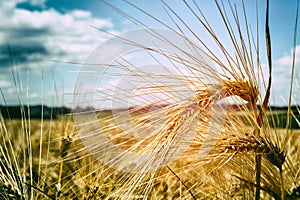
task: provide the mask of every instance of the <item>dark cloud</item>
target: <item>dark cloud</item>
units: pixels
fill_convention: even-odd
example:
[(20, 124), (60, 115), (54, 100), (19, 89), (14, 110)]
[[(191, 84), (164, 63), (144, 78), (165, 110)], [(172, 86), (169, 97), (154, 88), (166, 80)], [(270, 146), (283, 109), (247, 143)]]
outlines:
[(25, 10), (36, 11), (42, 11), (43, 9), (44, 8), (38, 5), (32, 5), (31, 3), (27, 2), (20, 2), (22, 3), (18, 3), (16, 6), (16, 8), (27, 9)]
[[(0, 44), (0, 68), (10, 67), (11, 63), (11, 58), (12, 56), (13, 60), (19, 63), (25, 64), (31, 62), (36, 62), (40, 61), (49, 54), (49, 53), (45, 47), (44, 44), (36, 42), (21, 42), (17, 44), (16, 43)], [(34, 55), (39, 55), (37, 56), (32, 56)]]
[(20, 26), (13, 26), (8, 28), (0, 25), (0, 32), (4, 33), (5, 37), (0, 40), (0, 68), (5, 68), (11, 66), (11, 56), (15, 62), (26, 64), (41, 61), (46, 58), (46, 56), (51, 54), (45, 46), (45, 39), (53, 33), (49, 27), (43, 26), (38, 28), (34, 27), (29, 24), (23, 24)]
[[(35, 39), (35, 40), (39, 38), (43, 37), (46, 35), (50, 35), (51, 33), (51, 29), (47, 27), (37, 28), (28, 27), (18, 28), (16, 27), (8, 31), (7, 29), (6, 32), (8, 32), (8, 34), (7, 34), (10, 40), (18, 40), (20, 37), (23, 40), (30, 38)], [(0, 28), (0, 31), (4, 31), (5, 32), (5, 30), (4, 30)]]

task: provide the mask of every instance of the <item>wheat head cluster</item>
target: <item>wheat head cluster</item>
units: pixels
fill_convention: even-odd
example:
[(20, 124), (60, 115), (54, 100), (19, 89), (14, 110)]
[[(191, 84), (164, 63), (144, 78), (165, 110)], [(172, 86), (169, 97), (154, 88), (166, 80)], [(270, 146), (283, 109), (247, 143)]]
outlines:
[[(258, 9), (259, 1), (253, 2), (257, 10), (254, 16), (257, 24), (250, 26), (248, 18), (251, 13), (247, 13), (244, 1), (235, 2), (218, 0), (214, 1), (215, 11), (222, 23), (227, 36), (226, 40), (213, 30), (214, 24), (207, 19), (199, 2), (182, 0), (182, 4), (194, 21), (210, 39), (210, 43), (200, 37), (182, 17), (178, 15), (172, 5), (161, 2), (172, 23), (168, 24), (132, 3), (125, 1), (134, 11), (139, 12), (162, 26), (186, 44), (188, 48), (177, 46), (175, 41), (171, 41), (154, 28), (148, 27), (144, 22), (130, 16), (122, 10), (105, 1), (101, 1), (106, 6), (145, 30), (151, 36), (175, 49), (178, 53), (136, 43), (134, 38), (128, 39), (106, 33), (142, 50), (150, 56), (160, 70), (149, 71), (123, 57), (114, 63), (107, 63), (108, 69), (100, 72), (102, 76), (114, 82), (123, 76), (127, 86), (119, 85), (111, 85), (101, 92), (96, 89), (82, 92), (74, 91), (75, 103), (72, 115), (59, 116), (59, 119), (30, 119), (24, 108), (28, 105), (20, 99), (21, 120), (6, 118), (0, 112), (0, 199), (257, 199), (300, 199), (300, 165), (299, 108), (292, 109), (291, 102), (299, 94), (292, 89), (294, 76), (297, 33), (298, 3), (295, 7), (295, 32), (291, 39), (294, 43), (291, 82), (287, 89), (290, 93), (283, 127), (278, 125), (277, 111), (269, 105), (272, 80), (272, 41), (269, 24), (269, 0), (265, 1), (265, 7)], [(83, 110), (81, 104), (92, 105), (92, 103), (112, 102), (122, 106), (125, 97), (127, 107), (115, 107), (108, 109), (93, 107)], [(264, 59), (268, 61), (266, 67), (260, 62)], [(86, 98), (89, 91), (95, 99)], [(237, 10), (236, 4), (240, 4), (243, 10)], [(92, 67), (100, 67), (92, 63), (86, 63)], [(5, 103), (5, 95), (0, 89), (2, 97)], [(264, 18), (259, 18), (260, 12), (264, 13)], [(96, 70), (89, 75), (98, 75)], [(15, 81), (16, 88), (22, 87)], [(297, 127), (291, 127), (292, 120)], [(83, 68), (85, 75), (90, 73)], [(159, 61), (162, 56), (165, 62)], [(77, 84), (77, 90), (82, 85)], [(260, 35), (262, 29), (264, 34)]]

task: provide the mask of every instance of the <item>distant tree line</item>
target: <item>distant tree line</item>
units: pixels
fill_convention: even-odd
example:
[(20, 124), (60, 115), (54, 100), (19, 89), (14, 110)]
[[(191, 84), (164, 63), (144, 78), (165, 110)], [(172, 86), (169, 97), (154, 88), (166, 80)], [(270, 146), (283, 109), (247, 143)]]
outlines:
[(68, 114), (72, 113), (70, 108), (64, 107), (51, 107), (39, 105), (23, 106), (18, 106), (20, 105), (14, 106), (6, 106), (0, 105), (0, 114), (1, 114), (3, 118), (19, 119), (23, 118), (38, 119), (44, 118), (45, 119), (57, 119), (59, 116)]
[[(23, 106), (6, 106), (0, 105), (0, 114), (4, 118), (19, 119), (23, 118), (38, 119), (56, 119), (60, 116), (70, 114), (72, 113), (72, 109), (67, 107), (52, 107), (39, 105)], [(273, 112), (268, 114), (268, 118), (270, 126), (280, 128), (285, 128), (287, 123), (287, 113), (288, 107), (281, 107), (271, 106), (270, 109)], [(291, 114), (288, 127), (294, 129), (300, 129), (299, 125), (300, 119), (299, 106), (291, 106)], [(129, 110), (133, 111), (137, 113), (144, 113), (150, 110), (146, 107), (142, 109), (135, 110), (135, 108), (123, 109), (117, 109), (114, 111), (120, 112), (124, 111)], [(93, 107), (83, 108), (78, 107), (74, 109), (74, 112), (88, 112), (95, 111)], [(105, 110), (100, 110), (96, 112), (99, 114), (105, 114), (114, 112), (110, 109)]]

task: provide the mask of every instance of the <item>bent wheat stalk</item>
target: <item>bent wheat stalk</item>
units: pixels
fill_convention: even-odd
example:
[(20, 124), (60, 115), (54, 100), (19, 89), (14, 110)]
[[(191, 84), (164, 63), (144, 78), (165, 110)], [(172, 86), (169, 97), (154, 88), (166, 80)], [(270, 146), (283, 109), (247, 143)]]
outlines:
[[(257, 118), (257, 125), (254, 130), (255, 134), (259, 136), (260, 134), (260, 129), (264, 119), (263, 118), (265, 115), (269, 101), (271, 87), (272, 77), (272, 64), (271, 45), (270, 35), (269, 24), (269, 0), (267, 0), (266, 13), (266, 24), (265, 24), (266, 42), (267, 54), (268, 60), (269, 72), (269, 76), (267, 88), (266, 92), (261, 108), (260, 112)], [(255, 199), (258, 200), (260, 199), (260, 193), (261, 165), (261, 155), (259, 154), (255, 156), (256, 162), (256, 186)]]

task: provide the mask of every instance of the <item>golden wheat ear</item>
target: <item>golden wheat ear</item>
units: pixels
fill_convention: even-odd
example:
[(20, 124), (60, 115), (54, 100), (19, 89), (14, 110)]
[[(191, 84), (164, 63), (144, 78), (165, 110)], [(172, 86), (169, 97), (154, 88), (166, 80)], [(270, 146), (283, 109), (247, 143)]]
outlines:
[[(128, 61), (113, 68), (125, 71), (130, 67), (132, 75), (129, 79), (133, 85), (140, 81), (149, 85), (134, 88), (138, 95), (132, 97), (140, 100), (141, 105), (135, 106), (124, 112), (114, 113), (113, 117), (86, 120), (78, 125), (85, 134), (80, 137), (87, 140), (85, 146), (89, 149), (95, 149), (94, 155), (101, 155), (100, 160), (106, 161), (107, 165), (120, 171), (131, 169), (131, 172), (123, 173), (126, 178), (118, 180), (123, 185), (109, 195), (113, 196), (129, 196), (140, 195), (145, 198), (157, 191), (151, 185), (163, 180), (162, 177), (171, 177), (172, 182), (170, 184), (178, 187), (171, 196), (176, 197), (178, 193), (184, 196), (200, 197), (209, 190), (197, 190), (202, 184), (209, 185), (206, 180), (215, 178), (213, 174), (218, 171), (211, 161), (221, 158), (222, 162), (217, 168), (221, 168), (224, 163), (228, 162), (235, 156), (236, 152), (225, 153), (216, 151), (226, 146), (204, 146), (204, 139), (213, 117), (210, 109), (220, 101), (232, 97), (234, 103), (239, 104), (247, 103), (251, 106), (238, 105), (238, 109), (246, 112), (245, 117), (249, 121), (255, 118), (252, 109), (257, 109), (255, 105), (260, 96), (251, 59), (252, 55), (247, 55), (245, 41), (251, 41), (233, 37), (233, 29), (229, 28), (227, 30), (233, 46), (236, 50), (237, 55), (231, 55), (224, 46), (207, 23), (206, 19), (201, 19), (196, 17), (213, 39), (228, 63), (223, 63), (201, 39), (196, 38), (201, 45), (206, 47), (206, 51), (201, 50), (197, 43), (193, 42), (182, 32), (165, 26), (174, 34), (191, 46), (193, 53), (188, 52), (180, 46), (175, 46), (183, 56), (169, 54), (151, 47), (136, 44), (133, 40), (123, 40), (134, 46), (141, 47), (151, 55), (157, 53), (166, 58), (173, 69), (177, 70), (178, 74), (160, 74), (142, 70)], [(112, 90), (104, 97), (102, 101), (114, 98), (114, 101), (122, 101), (122, 95), (128, 92), (119, 85), (113, 88), (115, 96), (111, 96)], [(240, 134), (244, 134), (245, 129), (252, 131), (243, 121), (240, 125), (234, 120), (226, 125), (225, 130), (229, 132), (238, 129)], [(176, 41), (170, 41), (168, 37), (158, 35), (156, 30), (145, 27), (149, 32), (163, 42), (172, 44)], [(211, 64), (196, 57), (202, 53), (223, 70), (219, 71), (214, 69)], [(216, 6), (221, 15), (225, 24), (231, 27), (226, 17), (222, 5), (217, 3)], [(204, 148), (210, 154), (204, 159), (199, 159), (199, 148)], [(108, 77), (116, 78), (116, 73), (108, 73), (104, 74)], [(149, 16), (153, 19), (157, 19), (133, 5), (133, 7)], [(150, 168), (157, 172), (141, 172), (141, 170)], [(182, 149), (186, 151), (176, 161), (178, 154)], [(169, 13), (180, 19), (169, 6)], [(127, 160), (128, 165), (120, 164), (120, 160)], [(157, 98), (156, 94), (167, 94), (162, 98)], [(204, 162), (208, 162), (207, 169), (202, 169)], [(111, 157), (104, 153), (108, 151), (115, 156)], [(150, 82), (160, 82), (162, 85), (154, 85)], [(204, 175), (205, 170), (210, 171), (209, 176)], [(128, 17), (125, 13), (116, 8), (114, 9)], [(215, 126), (213, 132), (221, 132)], [(237, 18), (237, 13), (232, 11), (233, 16)], [(241, 29), (238, 20), (237, 25), (239, 30)], [(113, 149), (109, 144), (118, 147)], [(130, 162), (132, 158), (138, 162)], [(128, 151), (134, 158), (127, 155)], [(184, 65), (179, 69), (178, 64)], [(123, 153), (117, 155), (122, 149)], [(181, 26), (186, 26), (183, 21)], [(143, 110), (149, 110), (143, 114)], [(89, 113), (77, 113), (85, 115)], [(102, 132), (102, 136), (96, 134)], [(172, 170), (166, 171), (166, 167)], [(156, 174), (162, 174), (159, 178)], [(158, 59), (157, 64), (161, 64)], [(190, 174), (195, 174), (193, 178)], [(204, 180), (199, 180), (202, 176)]]
[[(294, 145), (295, 134), (279, 136), (279, 130), (274, 131), (269, 125), (270, 121), (268, 109), (272, 72), (271, 45), (268, 21), (268, 1), (266, 15), (266, 34), (267, 56), (269, 63), (269, 82), (265, 82), (261, 71), (258, 29), (256, 42), (251, 36), (244, 3), (242, 15), (230, 1), (227, 8), (222, 1), (215, 1), (215, 5), (223, 23), (230, 42), (232, 52), (214, 31), (208, 20), (194, 0), (191, 4), (183, 0), (185, 6), (198, 23), (209, 35), (221, 52), (221, 56), (215, 53), (167, 3), (163, 2), (167, 13), (177, 29), (170, 26), (132, 3), (128, 2), (133, 8), (161, 24), (189, 46), (192, 52), (175, 45), (176, 50), (183, 54), (174, 54), (167, 52), (156, 46), (147, 46), (121, 36), (117, 37), (127, 44), (143, 49), (156, 60), (155, 64), (162, 65), (161, 61), (155, 58), (156, 53), (168, 61), (169, 66), (163, 66), (164, 70), (171, 73), (157, 73), (145, 70), (123, 57), (118, 62), (107, 65), (112, 70), (101, 73), (107, 78), (111, 78), (112, 82), (118, 77), (125, 77), (129, 72), (130, 76), (127, 80), (130, 86), (138, 85), (139, 87), (124, 88), (122, 84), (112, 85), (102, 91), (99, 102), (112, 100), (118, 103), (124, 101), (123, 97), (133, 91), (137, 93), (131, 96), (137, 103), (126, 109), (110, 110), (110, 114), (103, 109), (74, 113), (78, 136), (70, 145), (66, 139), (61, 152), (62, 157), (59, 180), (63, 183), (61, 191), (70, 196), (76, 194), (80, 197), (120, 198), (134, 199), (169, 198), (215, 198), (226, 199), (239, 198), (248, 199), (261, 198), (272, 199), (297, 198), (299, 187), (298, 183), (299, 171), (295, 166), (299, 166), (298, 140)], [(118, 8), (105, 3), (126, 18), (146, 29), (149, 37), (154, 37), (160, 41), (174, 46), (175, 42), (158, 31), (148, 27), (137, 19), (133, 18)], [(224, 127), (212, 119), (219, 120), (212, 111), (224, 112)], [(89, 91), (80, 94), (84, 102), (93, 103), (91, 98), (83, 98)], [(265, 86), (266, 95), (262, 96), (260, 88), (261, 83)], [(98, 75), (96, 71), (82, 71), (92, 76)], [(212, 61), (204, 62), (199, 55)], [(222, 107), (222, 103), (226, 104), (226, 109), (215, 109)], [(191, 39), (187, 35), (191, 35), (195, 38)], [(283, 141), (289, 141), (286, 146)], [(190, 32), (185, 33), (183, 28)], [(87, 63), (91, 66), (95, 63)], [(259, 110), (257, 104), (261, 105)], [(218, 66), (213, 67), (212, 63)]]

